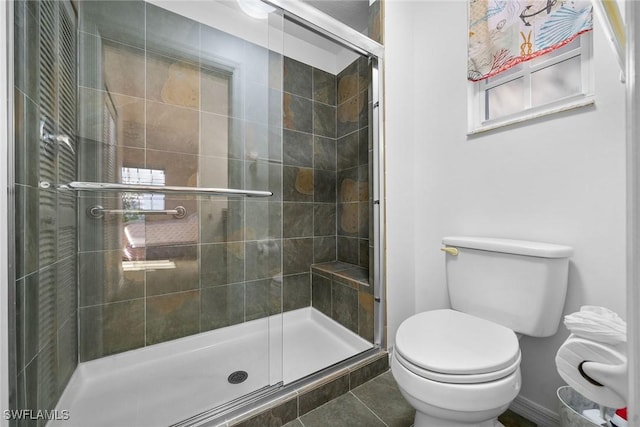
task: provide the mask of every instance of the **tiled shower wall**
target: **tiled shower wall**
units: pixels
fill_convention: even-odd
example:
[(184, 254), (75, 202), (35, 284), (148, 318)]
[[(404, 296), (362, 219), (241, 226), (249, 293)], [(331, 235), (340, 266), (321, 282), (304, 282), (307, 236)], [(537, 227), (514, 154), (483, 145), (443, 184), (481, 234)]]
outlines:
[[(15, 360), (17, 377), (16, 392), (11, 398), (11, 408), (19, 409), (46, 410), (53, 409), (77, 365), (77, 326), (76, 239), (76, 194), (56, 190), (54, 186), (75, 180), (76, 165), (73, 153), (63, 145), (46, 143), (40, 136), (40, 125), (43, 120), (45, 133), (68, 136), (70, 144), (75, 145), (76, 14), (69, 2), (15, 1), (15, 19), (15, 227), (15, 325), (16, 329)], [(44, 425), (44, 421), (27, 421), (26, 425)], [(48, 189), (39, 184), (45, 182), (53, 185)]]
[[(352, 99), (366, 104), (366, 61), (354, 62), (342, 76), (342, 86), (338, 77), (141, 1), (113, 2), (80, 2), (79, 149), (80, 161), (78, 174), (81, 181), (121, 182), (123, 167), (164, 171), (165, 185), (240, 188), (272, 191), (274, 196), (267, 199), (241, 199), (167, 195), (164, 200), (166, 210), (179, 205), (186, 207), (187, 218), (106, 215), (94, 220), (83, 213), (95, 205), (117, 210), (126, 206), (128, 195), (80, 193), (79, 285), (80, 361), (84, 361), (311, 305), (310, 267), (314, 263), (337, 260), (340, 250), (338, 239), (356, 243), (355, 264), (366, 262), (369, 253), (359, 246), (369, 235), (360, 235), (362, 209), (360, 188), (367, 188), (366, 160), (360, 161), (361, 150), (367, 150), (365, 115), (359, 104), (351, 111)], [(356, 199), (344, 200), (348, 215), (356, 212), (356, 234), (338, 231), (339, 176), (351, 181), (355, 172)], [(137, 268), (135, 261), (167, 261), (173, 262), (173, 269)], [(342, 192), (353, 197), (353, 189)], [(354, 152), (353, 135), (357, 135)]]
[(370, 67), (366, 58), (360, 57), (337, 75), (337, 153), (338, 187), (337, 198), (338, 220), (337, 260), (369, 268), (370, 252), (369, 242), (371, 202), (370, 197), (369, 166), (369, 157), (372, 153), (369, 122), (370, 101), (369, 97), (370, 75)]

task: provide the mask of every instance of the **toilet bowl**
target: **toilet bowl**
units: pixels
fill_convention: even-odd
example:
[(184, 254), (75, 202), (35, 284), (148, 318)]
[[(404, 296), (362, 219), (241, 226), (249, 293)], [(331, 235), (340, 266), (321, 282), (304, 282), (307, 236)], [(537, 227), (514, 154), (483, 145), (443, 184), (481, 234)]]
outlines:
[(448, 309), (419, 313), (404, 321), (398, 329), (391, 361), (392, 373), (404, 397), (416, 410), (415, 427), (437, 426), (441, 427), (466, 426), (499, 426), (497, 418), (517, 395), (520, 389), (520, 351), (516, 335), (506, 327), (463, 313)]
[(519, 393), (521, 386), (520, 360), (521, 355), (517, 333), (540, 337), (553, 335), (557, 330), (565, 299), (568, 269), (568, 257), (573, 252), (570, 247), (543, 243), (476, 237), (450, 237), (442, 240), (445, 245), (447, 281), (452, 308), (422, 312), (407, 318), (397, 329), (391, 359), (391, 369), (402, 395), (416, 410), (414, 427), (501, 427), (497, 417), (506, 410)]

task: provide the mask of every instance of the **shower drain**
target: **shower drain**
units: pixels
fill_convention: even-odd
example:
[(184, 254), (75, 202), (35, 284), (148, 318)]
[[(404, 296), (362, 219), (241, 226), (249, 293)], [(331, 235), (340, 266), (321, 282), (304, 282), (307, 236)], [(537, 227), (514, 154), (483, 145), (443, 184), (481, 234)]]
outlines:
[(248, 377), (248, 373), (245, 371), (235, 371), (228, 376), (228, 382), (232, 384), (238, 384), (244, 382)]

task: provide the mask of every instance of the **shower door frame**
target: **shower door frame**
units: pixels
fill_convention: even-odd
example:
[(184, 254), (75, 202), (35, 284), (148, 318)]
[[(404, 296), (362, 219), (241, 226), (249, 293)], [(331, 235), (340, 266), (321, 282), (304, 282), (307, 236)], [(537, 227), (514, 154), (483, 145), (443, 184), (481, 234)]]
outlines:
[(385, 195), (384, 134), (383, 78), (384, 62), (384, 47), (380, 44), (345, 24), (303, 2), (286, 0), (261, 0), (262, 2), (275, 7), (282, 11), (283, 15), (297, 23), (310, 28), (338, 44), (345, 46), (371, 59), (372, 73), (371, 91), (372, 99), (372, 132), (373, 158), (372, 171), (373, 193), (373, 236), (374, 254), (373, 258), (374, 322), (374, 347), (379, 348), (386, 348), (387, 340), (385, 333), (386, 302), (385, 247), (386, 240), (385, 217), (386, 199)]
[[(0, 129), (5, 129), (0, 135), (0, 162), (6, 166), (5, 173), (0, 173), (0, 204), (0, 409), (10, 409), (11, 390), (16, 387), (14, 375), (16, 369), (15, 352), (9, 351), (9, 344), (15, 341), (15, 304), (11, 303), (15, 301), (14, 287), (10, 279), (14, 277), (12, 252), (15, 240), (13, 223), (14, 219), (14, 169), (13, 155), (14, 143), (14, 122), (13, 117), (14, 103), (13, 94), (14, 78), (13, 27), (14, 23), (13, 14), (13, 3), (9, 1), (0, 1), (0, 22), (4, 23), (5, 35), (5, 43), (0, 43)], [(9, 427), (9, 420), (5, 419), (4, 413), (0, 411), (0, 427)]]

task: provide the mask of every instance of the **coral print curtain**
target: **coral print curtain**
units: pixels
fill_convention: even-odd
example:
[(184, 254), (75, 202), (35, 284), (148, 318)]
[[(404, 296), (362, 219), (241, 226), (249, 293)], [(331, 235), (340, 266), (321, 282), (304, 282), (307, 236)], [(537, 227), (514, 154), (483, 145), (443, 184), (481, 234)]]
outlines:
[(560, 0), (531, 0), (527, 1), (511, 0), (469, 0), (469, 9), (468, 80), (478, 81), (498, 74), (518, 64), (554, 50), (570, 42), (583, 33), (592, 29), (592, 6), (589, 0), (564, 1)]

